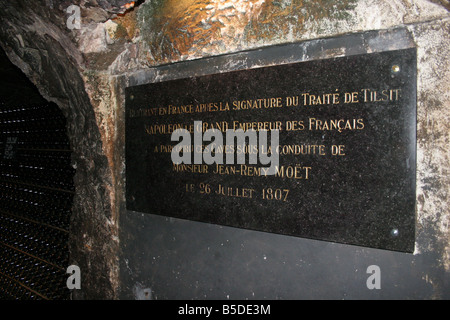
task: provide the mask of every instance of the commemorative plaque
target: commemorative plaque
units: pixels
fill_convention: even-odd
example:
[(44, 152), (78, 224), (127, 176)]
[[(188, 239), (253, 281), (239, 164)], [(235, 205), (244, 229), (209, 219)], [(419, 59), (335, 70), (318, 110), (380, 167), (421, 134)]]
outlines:
[(415, 231), (416, 112), (416, 49), (390, 51), (256, 68), (140, 85), (126, 88), (126, 201), (128, 210), (293, 236), (406, 252), (414, 251)]

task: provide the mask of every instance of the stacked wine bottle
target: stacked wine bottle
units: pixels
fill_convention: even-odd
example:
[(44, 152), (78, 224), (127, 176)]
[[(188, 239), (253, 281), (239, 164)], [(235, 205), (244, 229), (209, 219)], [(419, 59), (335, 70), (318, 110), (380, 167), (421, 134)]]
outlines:
[(70, 217), (74, 193), (73, 177), (75, 172), (71, 165), (71, 150), (66, 131), (66, 119), (54, 103), (20, 106), (8, 106), (0, 102), (0, 299), (42, 299), (51, 300), (68, 299), (70, 292), (66, 285), (69, 256), (68, 242)]

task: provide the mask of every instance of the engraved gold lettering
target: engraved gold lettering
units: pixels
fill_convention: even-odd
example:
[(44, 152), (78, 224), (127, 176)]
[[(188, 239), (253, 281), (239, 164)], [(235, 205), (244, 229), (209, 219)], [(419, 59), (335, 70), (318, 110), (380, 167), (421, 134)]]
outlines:
[(253, 130), (257, 131), (264, 130), (268, 131), (275, 130), (282, 130), (283, 125), (281, 121), (269, 122), (245, 122), (233, 121), (233, 125), (232, 130), (236, 131), (240, 129), (244, 131)]
[(262, 98), (258, 99), (240, 100), (236, 100), (232, 102), (233, 108), (233, 110), (245, 110), (252, 109), (269, 108), (282, 107), (282, 100), (281, 96), (276, 98)]
[(215, 194), (223, 196), (241, 198), (253, 198), (253, 195), (255, 191), (255, 189), (249, 188), (237, 187), (233, 187), (225, 186), (221, 184), (220, 183), (215, 191)]
[(202, 173), (207, 174), (208, 172), (208, 165), (201, 164), (173, 164), (173, 168), (172, 166), (173, 171), (178, 172), (183, 172), (198, 173)]
[(341, 156), (345, 156), (344, 150), (345, 146), (346, 145), (332, 145), (331, 150), (331, 154), (335, 156), (337, 155)]
[(295, 165), (295, 166), (290, 165), (288, 166), (275, 167), (275, 177), (295, 179), (303, 179), (308, 180), (309, 178), (309, 170), (311, 170), (311, 167), (303, 167), (299, 165)]
[(364, 119), (332, 119), (324, 120), (313, 118), (309, 118), (308, 125), (309, 130), (326, 131), (336, 130), (340, 132), (347, 130), (361, 130), (365, 127), (364, 123)]
[(299, 97), (297, 96), (293, 96), (291, 97), (286, 97), (286, 106), (290, 107), (291, 106), (298, 106), (299, 101)]
[(326, 93), (315, 95), (316, 94), (305, 93), (300, 94), (303, 98), (303, 105), (306, 106), (322, 105), (339, 104), (339, 93)]
[(385, 89), (380, 91), (369, 89), (362, 89), (361, 91), (363, 94), (364, 102), (373, 102), (398, 101), (400, 97), (400, 93), (401, 89)]
[(313, 155), (317, 154), (322, 156), (325, 155), (325, 145), (279, 145), (278, 147), (277, 145), (277, 150), (280, 155), (286, 155), (290, 154), (297, 155), (308, 155), (312, 154)]
[(234, 166), (229, 166), (220, 164), (216, 164), (216, 167), (214, 171), (213, 172), (214, 174), (225, 175), (236, 174), (236, 167)]
[(193, 106), (194, 105), (185, 105), (177, 106), (169, 105), (167, 109), (169, 115), (178, 114), (186, 114), (193, 113), (195, 110)]
[(357, 103), (359, 102), (358, 97), (358, 92), (353, 92), (349, 93), (345, 93), (344, 96), (344, 103)]
[(290, 121), (286, 121), (285, 128), (286, 131), (301, 131), (305, 129), (304, 121), (302, 120), (296, 121), (298, 120), (294, 120)]
[(193, 193), (194, 191), (195, 185), (191, 183), (189, 184), (185, 184), (185, 191), (188, 192)]
[(263, 189), (262, 190), (262, 199), (267, 200), (276, 200), (286, 202), (290, 190), (288, 189), (279, 189), (265, 188)]
[(261, 176), (261, 169), (265, 169), (264, 168), (249, 166), (243, 164), (241, 165), (240, 166), (240, 174), (244, 176)]

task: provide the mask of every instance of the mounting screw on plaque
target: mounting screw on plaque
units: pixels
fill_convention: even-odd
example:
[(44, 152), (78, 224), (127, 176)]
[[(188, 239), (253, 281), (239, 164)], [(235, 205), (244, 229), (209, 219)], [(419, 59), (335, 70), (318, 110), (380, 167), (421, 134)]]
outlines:
[(398, 73), (400, 70), (400, 66), (395, 64), (396, 65), (393, 65), (391, 69), (393, 73)]
[(151, 300), (153, 299), (152, 294), (152, 290), (149, 288), (144, 288), (142, 284), (138, 283), (134, 286), (133, 290), (134, 294), (136, 300)]
[(399, 230), (397, 228), (393, 228), (390, 233), (392, 237), (397, 237), (399, 234)]

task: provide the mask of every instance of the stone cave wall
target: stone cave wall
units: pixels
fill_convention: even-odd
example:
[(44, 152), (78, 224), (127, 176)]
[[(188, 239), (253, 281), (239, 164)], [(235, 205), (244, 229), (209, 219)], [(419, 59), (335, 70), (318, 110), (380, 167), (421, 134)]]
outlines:
[(1, 44), (11, 61), (21, 68), (37, 87), (44, 98), (57, 104), (67, 118), (67, 129), (73, 151), (72, 163), (77, 172), (74, 178), (76, 189), (70, 231), (70, 246), (71, 262), (83, 270), (83, 278), (85, 291), (79, 292), (78, 296), (96, 298), (113, 298), (115, 290), (114, 278), (117, 252), (117, 230), (111, 198), (113, 187), (111, 171), (103, 146), (101, 135), (94, 110), (83, 77), (85, 59), (77, 46), (73, 36), (66, 27), (66, 17), (62, 8), (51, 6), (48, 1), (15, 1), (3, 4), (0, 11), (1, 21)]
[[(121, 283), (120, 269), (127, 242), (133, 242), (132, 235), (120, 233), (120, 217), (125, 214), (124, 199), (124, 88), (130, 84), (130, 79), (154, 72), (154, 79), (164, 79), (164, 74), (159, 75), (157, 67), (175, 63), (283, 44), (338, 36), (372, 30), (406, 29), (411, 35), (418, 50), (417, 215), (416, 251), (413, 260), (421, 264), (428, 255), (434, 261), (430, 271), (416, 270), (424, 283), (433, 287), (430, 297), (440, 298), (444, 294), (442, 274), (446, 277), (450, 271), (448, 232), (449, 141), (450, 67), (447, 58), (450, 54), (450, 6), (447, 0), (406, 0), (384, 1), (342, 0), (338, 1), (262, 0), (158, 0), (135, 1), (133, 6), (124, 0), (76, 0), (72, 1), (42, 0), (34, 1), (18, 0), (5, 2), (0, 9), (0, 44), (12, 62), (19, 66), (36, 85), (45, 98), (58, 104), (68, 119), (68, 132), (73, 150), (73, 165), (76, 169), (75, 183), (76, 188), (71, 229), (71, 262), (80, 266), (82, 273), (82, 289), (73, 293), (75, 299), (114, 299), (131, 296), (120, 293), (131, 285)], [(80, 8), (80, 28), (69, 28), (67, 22), (73, 13), (65, 11), (71, 4)], [(395, 39), (385, 43), (387, 51)], [(333, 52), (336, 57), (346, 52)], [(135, 267), (134, 273), (144, 272)]]

